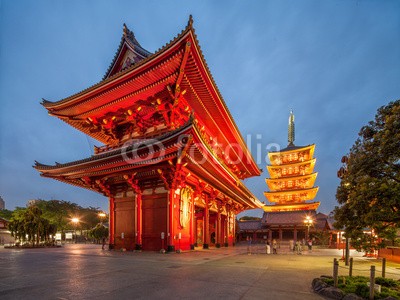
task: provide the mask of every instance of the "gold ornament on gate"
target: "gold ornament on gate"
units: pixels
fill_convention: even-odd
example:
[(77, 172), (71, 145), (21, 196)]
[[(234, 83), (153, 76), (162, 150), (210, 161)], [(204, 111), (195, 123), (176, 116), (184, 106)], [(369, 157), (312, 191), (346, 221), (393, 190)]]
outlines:
[(182, 189), (181, 188), (180, 199), (180, 225), (184, 228), (187, 226), (190, 219), (190, 212), (192, 196), (193, 195), (193, 191), (190, 187), (186, 187)]

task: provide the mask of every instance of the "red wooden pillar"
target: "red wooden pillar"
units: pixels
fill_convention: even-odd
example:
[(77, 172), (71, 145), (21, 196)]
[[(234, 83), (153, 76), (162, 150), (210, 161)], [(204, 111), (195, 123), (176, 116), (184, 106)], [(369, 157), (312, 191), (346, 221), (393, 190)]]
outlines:
[(114, 239), (115, 231), (115, 201), (114, 197), (110, 197), (109, 200), (109, 245), (111, 249), (115, 243)]
[(136, 203), (137, 215), (136, 230), (137, 228), (136, 237), (136, 250), (141, 250), (142, 248), (142, 196), (141, 192), (140, 192), (136, 194)]
[(170, 189), (168, 193), (168, 241), (168, 252), (173, 252), (175, 251), (174, 240), (174, 215), (173, 210), (174, 212), (174, 190)]
[(217, 216), (216, 240), (216, 247), (219, 248), (221, 247), (221, 235), (222, 237), (221, 230), (221, 212), (220, 214), (221, 209), (221, 205), (218, 200), (217, 209)]
[(208, 249), (209, 247), (210, 240), (209, 227), (209, 199), (207, 195), (206, 196), (205, 200), (204, 217), (204, 234), (203, 232), (204, 238), (203, 249)]
[(226, 247), (228, 247), (228, 232), (229, 234), (228, 229), (229, 225), (228, 220), (228, 213), (227, 215), (223, 217), (223, 226), (224, 226), (223, 230), (224, 240), (223, 240), (225, 248)]
[(191, 200), (191, 209), (190, 216), (191, 214), (190, 221), (190, 230), (189, 228), (190, 234), (190, 249), (193, 250), (194, 250), (194, 239), (195, 221), (195, 211), (194, 206), (195, 208), (195, 202), (193, 196)]

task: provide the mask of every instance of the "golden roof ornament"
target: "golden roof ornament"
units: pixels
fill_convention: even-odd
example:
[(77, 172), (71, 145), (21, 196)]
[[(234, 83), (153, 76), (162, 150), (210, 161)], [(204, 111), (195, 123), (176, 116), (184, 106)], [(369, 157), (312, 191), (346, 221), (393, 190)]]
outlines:
[(289, 118), (288, 133), (288, 142), (289, 142), (288, 146), (294, 146), (295, 134), (295, 127), (294, 118), (293, 109), (292, 111), (291, 109)]

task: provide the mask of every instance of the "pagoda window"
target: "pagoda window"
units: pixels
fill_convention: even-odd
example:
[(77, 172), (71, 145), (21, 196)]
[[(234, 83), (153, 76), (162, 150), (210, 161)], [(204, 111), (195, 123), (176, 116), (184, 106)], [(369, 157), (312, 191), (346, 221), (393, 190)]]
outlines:
[(295, 173), (298, 174), (299, 172), (299, 167), (297, 166), (295, 166)]
[(288, 169), (284, 168), (282, 170), (282, 175), (286, 175), (287, 174), (287, 170)]
[(305, 169), (303, 166), (301, 167), (300, 168), (301, 175), (305, 175)]
[(289, 188), (293, 187), (293, 181), (291, 180), (290, 179), (287, 183), (287, 185)]
[(288, 172), (290, 175), (293, 174), (293, 168), (291, 167), (289, 167)]

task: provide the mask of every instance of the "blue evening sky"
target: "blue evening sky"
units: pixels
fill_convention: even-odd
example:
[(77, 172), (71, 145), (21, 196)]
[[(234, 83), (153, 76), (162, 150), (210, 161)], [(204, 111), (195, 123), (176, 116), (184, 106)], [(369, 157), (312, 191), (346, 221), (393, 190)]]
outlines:
[[(120, 41), (123, 22), (127, 24), (143, 47), (154, 52), (179, 33), (186, 25), (189, 14), (193, 15), (195, 29), (207, 62), (221, 92), (243, 136), (252, 135), (252, 151), (257, 160), (257, 142), (262, 146), (262, 157), (258, 158), (259, 167), (265, 170), (260, 177), (246, 180), (247, 186), (261, 201), (265, 201), (263, 193), (267, 188), (264, 180), (268, 175), (265, 169), (267, 146), (273, 142), (285, 147), (287, 143), (287, 125), (290, 108), (294, 110), (296, 121), (296, 145), (316, 144), (316, 170), (319, 174), (316, 183), (320, 188), (316, 200), (322, 202), (319, 211), (329, 213), (336, 204), (335, 193), (338, 182), (336, 172), (340, 167), (340, 157), (347, 153), (357, 137), (358, 130), (374, 117), (378, 107), (400, 98), (400, 1), (327, 0), (205, 1), (41, 1), (1, 0), (0, 6), (0, 194), (6, 202), (6, 208), (12, 209), (16, 206), (24, 206), (29, 199), (61, 199), (75, 202), (83, 206), (92, 206), (107, 209), (108, 201), (101, 195), (42, 177), (32, 167), (35, 160), (48, 164), (71, 161), (91, 156), (94, 142), (81, 133), (54, 117), (50, 117), (40, 104), (41, 98), (56, 101), (82, 90), (101, 80), (112, 59)], [(262, 215), (260, 209), (246, 214)]]

